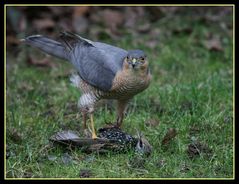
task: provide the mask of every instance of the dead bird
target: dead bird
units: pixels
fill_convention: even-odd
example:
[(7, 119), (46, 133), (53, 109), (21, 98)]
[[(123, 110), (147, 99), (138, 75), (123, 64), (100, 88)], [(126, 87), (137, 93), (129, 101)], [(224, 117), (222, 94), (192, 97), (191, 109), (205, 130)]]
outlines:
[(143, 135), (142, 133), (137, 131), (137, 135), (138, 136), (134, 137), (118, 128), (119, 127), (112, 127), (108, 128), (100, 128), (98, 131), (98, 135), (99, 139), (83, 138), (79, 137), (79, 135), (75, 132), (69, 130), (56, 133), (49, 140), (59, 144), (69, 146), (78, 147), (82, 148), (83, 151), (90, 152), (95, 152), (104, 153), (109, 151), (118, 152), (125, 152), (125, 151), (133, 149), (138, 154), (143, 155), (147, 155), (147, 156), (151, 153), (152, 149), (152, 147), (150, 144)]

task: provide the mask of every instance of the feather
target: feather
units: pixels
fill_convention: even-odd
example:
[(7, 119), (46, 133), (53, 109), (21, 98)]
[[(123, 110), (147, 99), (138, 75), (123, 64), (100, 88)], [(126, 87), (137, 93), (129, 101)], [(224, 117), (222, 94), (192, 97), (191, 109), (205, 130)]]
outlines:
[(35, 47), (41, 50), (46, 53), (57, 57), (63, 59), (68, 59), (67, 52), (66, 54), (65, 48), (61, 43), (43, 36), (41, 35), (33, 35), (21, 40), (23, 42), (30, 45)]

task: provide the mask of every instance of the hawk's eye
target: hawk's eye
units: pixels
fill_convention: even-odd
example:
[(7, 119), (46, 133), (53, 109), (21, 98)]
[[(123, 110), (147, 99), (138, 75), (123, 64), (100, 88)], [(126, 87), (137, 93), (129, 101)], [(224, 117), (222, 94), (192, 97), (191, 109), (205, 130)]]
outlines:
[(139, 59), (141, 63), (144, 63), (145, 62), (145, 58), (144, 57), (140, 57), (140, 59)]

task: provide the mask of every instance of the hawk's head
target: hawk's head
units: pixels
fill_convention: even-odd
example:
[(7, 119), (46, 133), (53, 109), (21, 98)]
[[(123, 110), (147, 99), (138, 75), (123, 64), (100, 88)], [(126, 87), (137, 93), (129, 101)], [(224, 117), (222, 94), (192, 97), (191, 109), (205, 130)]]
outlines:
[(127, 69), (136, 70), (142, 70), (147, 69), (148, 65), (148, 61), (145, 53), (141, 50), (129, 50), (127, 55), (124, 61), (124, 65)]

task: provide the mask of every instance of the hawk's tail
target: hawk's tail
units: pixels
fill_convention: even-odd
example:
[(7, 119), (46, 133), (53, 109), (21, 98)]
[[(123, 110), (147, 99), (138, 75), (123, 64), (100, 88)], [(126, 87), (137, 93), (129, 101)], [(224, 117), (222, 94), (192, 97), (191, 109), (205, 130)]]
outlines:
[(65, 49), (64, 45), (59, 42), (56, 41), (40, 35), (33, 35), (21, 40), (21, 41), (26, 43), (39, 49), (46, 53), (57, 57), (63, 59), (67, 59), (67, 53)]

